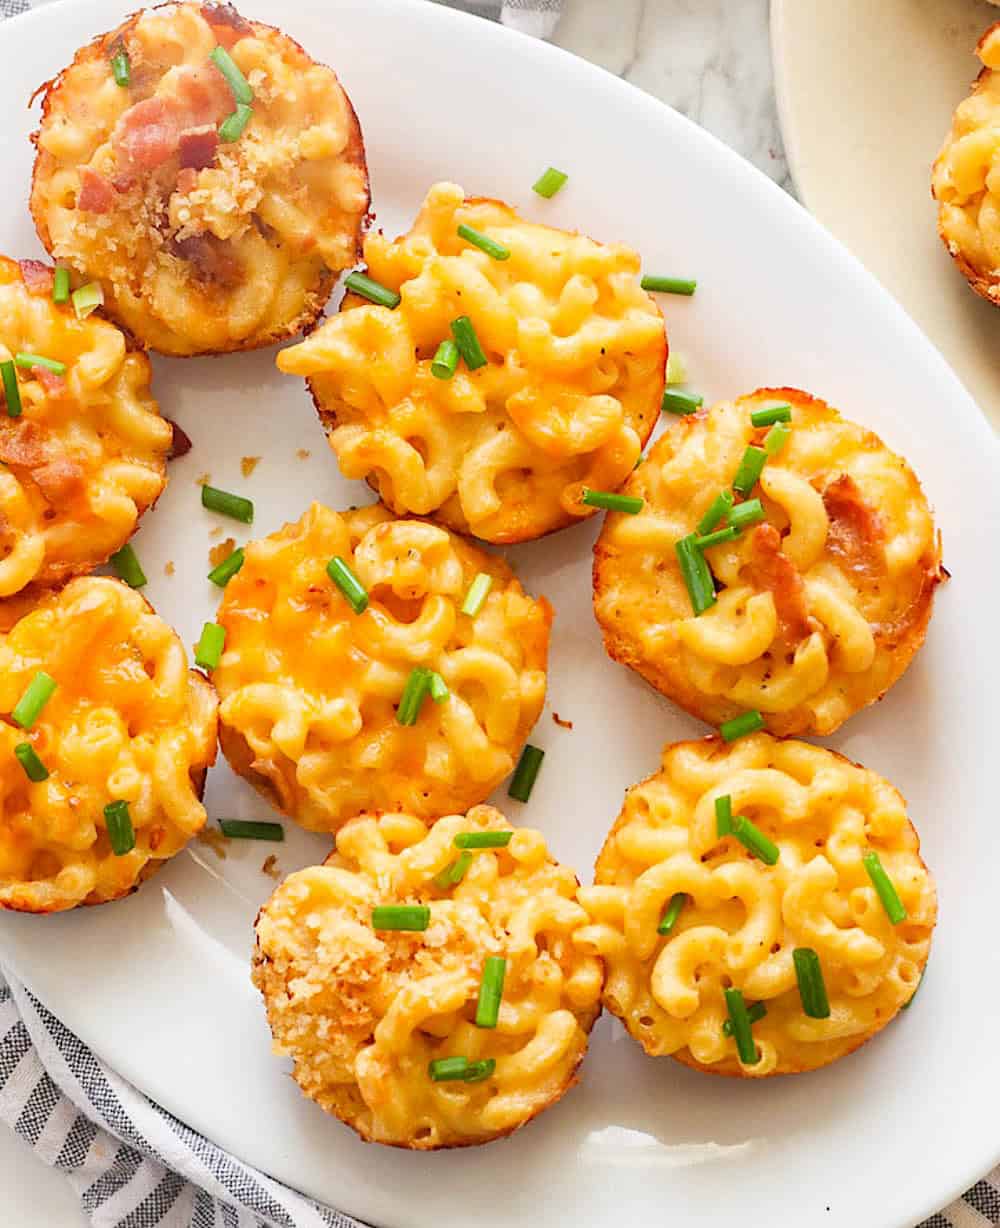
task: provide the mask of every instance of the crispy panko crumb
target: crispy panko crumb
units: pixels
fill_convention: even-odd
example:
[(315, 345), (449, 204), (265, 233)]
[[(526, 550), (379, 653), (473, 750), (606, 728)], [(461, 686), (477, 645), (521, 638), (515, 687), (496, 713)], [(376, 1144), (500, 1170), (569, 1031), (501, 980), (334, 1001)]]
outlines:
[(250, 477), (262, 458), (259, 456), (242, 456), (240, 463), (241, 472), (244, 478)]
[(167, 576), (174, 576), (176, 569), (175, 564), (172, 560), (168, 560), (165, 565), (164, 571)]
[(573, 730), (573, 721), (561, 718), (558, 713), (553, 711), (552, 718), (555, 724), (560, 727), (569, 730)]
[(296, 455), (299, 460), (303, 460), (308, 459), (311, 455), (311, 451), (308, 449), (301, 448), (297, 450)]
[(217, 827), (205, 826), (198, 834), (198, 840), (209, 847), (221, 860), (227, 857), (226, 851), (227, 839)]
[(274, 880), (279, 880), (281, 877), (281, 871), (277, 861), (276, 855), (270, 853), (264, 861), (261, 867), (262, 872)]
[(234, 538), (229, 537), (224, 540), (211, 547), (208, 553), (208, 558), (211, 567), (216, 567), (232, 553), (236, 547), (236, 542)]
[(199, 486), (204, 486), (210, 483), (211, 479), (210, 473), (206, 472), (199, 475), (195, 480), (195, 484)]

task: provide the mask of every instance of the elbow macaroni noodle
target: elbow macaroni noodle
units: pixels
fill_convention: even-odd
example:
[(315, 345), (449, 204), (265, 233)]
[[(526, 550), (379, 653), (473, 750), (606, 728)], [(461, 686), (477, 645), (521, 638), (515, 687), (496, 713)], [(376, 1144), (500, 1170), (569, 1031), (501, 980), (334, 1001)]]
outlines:
[[(336, 851), (324, 866), (303, 869), (285, 880), (259, 914), (253, 977), (265, 1000), (277, 1053), (292, 1056), (295, 1076), (303, 1092), (372, 1141), (420, 1149), (480, 1143), (515, 1130), (558, 1099), (572, 1083), (600, 1008), (602, 960), (579, 950), (573, 938), (588, 917), (575, 898), (577, 882), (573, 872), (551, 860), (540, 832), (516, 828), (507, 848), (475, 851), (463, 880), (445, 890), (431, 880), (458, 856), (452, 840), (463, 830), (511, 830), (499, 811), (482, 806), (440, 819), (429, 833), (419, 818), (405, 814), (361, 815), (339, 830)], [(497, 1028), (477, 1028), (473, 1021), (484, 962), (491, 955), (508, 961)], [(431, 925), (423, 932), (374, 932), (370, 910), (386, 903), (429, 904)], [(495, 1072), (482, 1083), (433, 1082), (427, 1074), (430, 1061), (449, 1056), (496, 1060)]]
[[(667, 348), (660, 311), (638, 283), (639, 257), (629, 249), (527, 222), (501, 202), (465, 197), (460, 187), (445, 182), (431, 188), (411, 232), (393, 241), (372, 233), (364, 242), (369, 275), (402, 295), (395, 310), (366, 304), (353, 295), (307, 339), (277, 356), (280, 370), (307, 377), (342, 470), (350, 478), (368, 477), (386, 504), (399, 514), (431, 515), (452, 528), (496, 543), (532, 539), (594, 512), (581, 503), (582, 488), (616, 489), (630, 472), (659, 415)], [(430, 364), (453, 319), (469, 316), (489, 363), (471, 372), (463, 363), (450, 381), (433, 377)], [(509, 249), (510, 258), (498, 262), (457, 235), (460, 223), (484, 233)]]
[[(936, 895), (900, 794), (881, 777), (826, 749), (759, 733), (727, 747), (717, 738), (666, 746), (660, 772), (633, 787), (597, 861), (594, 884), (578, 894), (591, 919), (572, 939), (581, 951), (602, 956), (608, 969), (603, 1001), (651, 1055), (668, 1054), (707, 1071), (756, 1077), (815, 1069), (851, 1052), (884, 1026), (913, 995), (926, 964), (936, 913)], [(744, 1066), (722, 1027), (728, 1016), (723, 989), (739, 987), (747, 1003), (763, 1002), (767, 1016), (752, 1026), (761, 1060)], [(733, 814), (747, 816), (780, 848), (774, 867), (754, 858), (733, 836), (716, 836), (715, 798), (731, 795)], [(830, 1003), (829, 1019), (810, 1018), (803, 1013), (792, 956), (798, 946), (817, 951)], [(861, 861), (871, 848), (878, 854), (908, 913), (902, 924), (892, 926)], [(677, 891), (688, 898), (670, 935), (659, 936), (656, 926)]]

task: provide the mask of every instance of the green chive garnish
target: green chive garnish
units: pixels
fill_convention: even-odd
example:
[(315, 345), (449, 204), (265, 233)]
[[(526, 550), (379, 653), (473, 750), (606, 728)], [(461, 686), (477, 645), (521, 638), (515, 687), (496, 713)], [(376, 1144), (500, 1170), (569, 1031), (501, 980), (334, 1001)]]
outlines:
[(759, 497), (741, 502), (732, 507), (727, 516), (726, 524), (741, 531), (750, 525), (764, 519), (765, 515), (763, 506)]
[(804, 1014), (809, 1018), (824, 1019), (831, 1015), (830, 1007), (819, 958), (817, 952), (810, 948), (796, 948), (793, 952), (793, 960)]
[(726, 742), (732, 742), (764, 727), (764, 719), (759, 711), (753, 710), (739, 715), (719, 725), (719, 733)]
[(703, 535), (710, 533), (723, 518), (727, 516), (733, 506), (734, 499), (730, 491), (724, 490), (717, 495), (698, 524), (696, 533)]
[(219, 826), (223, 834), (229, 838), (280, 842), (284, 841), (284, 830), (281, 824), (273, 822), (265, 822), (238, 820), (219, 820)]
[(415, 667), (407, 679), (396, 713), (397, 722), (405, 727), (415, 725), (425, 698), (429, 690), (431, 671), (423, 667)]
[(442, 890), (447, 890), (456, 885), (463, 879), (472, 861), (472, 854), (463, 851), (459, 856), (443, 868), (432, 880), (435, 886)]
[(355, 614), (361, 615), (367, 608), (369, 603), (368, 593), (345, 560), (339, 556), (335, 556), (327, 563), (327, 573), (350, 605)]
[(371, 922), (374, 930), (417, 931), (424, 931), (429, 927), (431, 912), (430, 907), (425, 905), (387, 905), (373, 907), (371, 914)]
[(223, 652), (226, 634), (224, 628), (213, 622), (206, 622), (195, 650), (195, 664), (208, 671), (214, 670), (218, 665)]
[(769, 457), (774, 457), (783, 449), (791, 433), (791, 429), (786, 423), (778, 423), (770, 429), (763, 442), (764, 449)]
[(716, 603), (716, 597), (714, 585), (709, 567), (701, 552), (696, 545), (697, 538), (695, 534), (691, 534), (675, 542), (675, 551), (682, 576), (690, 598), (694, 613), (697, 617)]
[(63, 304), (70, 300), (70, 270), (64, 266), (56, 266), (54, 271), (52, 299), (56, 304)]
[(665, 384), (672, 385), (686, 382), (687, 370), (683, 359), (676, 351), (671, 351), (668, 356), (665, 374)]
[(754, 427), (762, 427), (771, 425), (779, 422), (786, 423), (791, 420), (791, 407), (788, 402), (769, 405), (751, 412), (751, 422)]
[(229, 580), (239, 572), (245, 562), (245, 555), (243, 547), (238, 547), (208, 573), (207, 578), (213, 583), (220, 587), (225, 587)]
[(252, 102), (254, 97), (252, 89), (244, 74), (226, 49), (221, 46), (216, 46), (208, 56), (223, 75), (229, 85), (236, 103), (248, 105)]
[(104, 806), (105, 825), (113, 853), (117, 856), (122, 856), (130, 852), (135, 846), (135, 834), (127, 802), (122, 800), (116, 800)]
[(126, 584), (135, 589), (143, 587), (147, 582), (147, 578), (131, 545), (127, 543), (116, 552), (111, 555), (109, 561), (117, 574)]
[(111, 69), (114, 81), (119, 87), (126, 88), (130, 83), (130, 62), (127, 52), (122, 48), (111, 57)]
[(738, 988), (725, 988), (724, 992), (732, 1033), (740, 1060), (745, 1065), (755, 1065), (761, 1058), (753, 1038), (750, 1019), (742, 993)]
[(33, 782), (42, 782), (48, 778), (49, 772), (29, 742), (23, 742), (14, 747), (14, 753), (29, 780)]
[(481, 609), (483, 604), (491, 589), (493, 582), (493, 577), (487, 573), (478, 573), (469, 588), (461, 607), (461, 613), (474, 618)]
[(451, 322), (450, 328), (454, 339), (461, 355), (468, 369), (475, 370), (487, 365), (487, 359), (482, 349), (470, 317), (462, 315)]
[(429, 1077), (434, 1081), (463, 1081), (468, 1083), (479, 1082), (488, 1078), (494, 1073), (496, 1064), (495, 1059), (488, 1059), (472, 1062), (463, 1056), (432, 1060), (429, 1064), (428, 1069)]
[(584, 487), (582, 495), (582, 501), (585, 505), (606, 510), (632, 515), (638, 514), (644, 506), (644, 501), (642, 497), (625, 495), (601, 491), (597, 491)]
[(464, 1077), (464, 1082), (468, 1083), (472, 1083), (484, 1081), (490, 1077), (495, 1071), (496, 1065), (495, 1059), (490, 1058), (468, 1064), (469, 1066)]
[(457, 228), (457, 234), (467, 242), (477, 247), (495, 260), (504, 261), (510, 258), (511, 253), (508, 248), (484, 234), (465, 224), (460, 224)]
[(532, 186), (532, 190), (542, 197), (550, 199), (558, 192), (567, 181), (568, 175), (552, 167), (548, 167)]
[(755, 856), (769, 866), (776, 864), (779, 859), (780, 852), (778, 846), (772, 841), (753, 823), (745, 817), (739, 816), (732, 819), (732, 834)]
[(738, 530), (730, 526), (702, 536), (696, 537), (694, 545), (697, 550), (703, 551), (716, 545), (733, 540), (738, 536)]
[(43, 367), (58, 375), (64, 374), (67, 368), (65, 363), (36, 354), (20, 352), (15, 354), (14, 361), (17, 366), (23, 369), (29, 370), (34, 367)]
[(218, 128), (218, 138), (220, 143), (226, 144), (236, 142), (243, 133), (253, 115), (253, 111), (251, 106), (240, 103), (236, 107), (235, 111), (225, 118)]
[(91, 282), (73, 291), (71, 297), (75, 315), (78, 320), (86, 319), (90, 315), (99, 307), (104, 305), (104, 294), (103, 289), (99, 283)]
[(724, 795), (716, 798), (714, 804), (716, 820), (716, 834), (719, 839), (733, 832), (733, 823), (731, 795)]
[(435, 703), (441, 703), (447, 700), (449, 696), (449, 690), (444, 680), (441, 675), (434, 671), (430, 671), (430, 675), (428, 687), (429, 692), (432, 699)]
[(529, 744), (524, 747), (508, 789), (508, 796), (525, 803), (528, 801), (533, 788), (545, 754), (543, 750)]
[(211, 511), (228, 516), (243, 523), (252, 524), (254, 515), (253, 501), (208, 485), (202, 485), (201, 490), (201, 502), (203, 507)]
[(491, 956), (486, 959), (480, 986), (474, 1023), (477, 1027), (494, 1029), (497, 1024), (507, 965), (507, 960), (501, 957)]
[(697, 285), (697, 281), (692, 279), (685, 279), (654, 275), (644, 275), (641, 279), (641, 288), (646, 291), (651, 292), (668, 293), (689, 296), (694, 295)]
[[(747, 1013), (748, 1021), (752, 1024), (766, 1017), (767, 1011), (763, 1002), (758, 1002), (747, 1007)], [(730, 1037), (733, 1035), (733, 1027), (730, 1019), (727, 1018), (723, 1023), (722, 1028), (723, 1034)]]
[(15, 367), (13, 360), (0, 361), (0, 375), (2, 381), (8, 416), (14, 418), (21, 416), (22, 412), (22, 405)]
[(495, 848), (508, 847), (514, 833), (509, 830), (485, 830), (458, 833), (454, 838), (454, 846), (462, 850)]
[(668, 387), (664, 392), (661, 404), (661, 411), (680, 416), (688, 415), (697, 411), (703, 405), (703, 397), (697, 394), (684, 392)]
[(444, 340), (440, 343), (431, 364), (431, 372), (434, 377), (441, 380), (450, 380), (456, 372), (460, 355), (458, 348), (454, 340), (449, 338)]
[(735, 491), (744, 496), (748, 496), (758, 480), (768, 458), (768, 454), (765, 450), (754, 445), (748, 445), (732, 482), (732, 486)]
[(862, 857), (864, 866), (891, 923), (897, 925), (907, 918), (907, 913), (895, 887), (882, 865), (878, 854), (874, 851), (870, 851)]
[(57, 687), (56, 681), (44, 671), (38, 671), (34, 676), (11, 713), (12, 720), (23, 729), (30, 730), (36, 722), (42, 711)]
[(669, 935), (675, 926), (683, 908), (687, 902), (688, 898), (687, 894), (679, 891), (672, 896), (657, 928), (657, 932), (661, 935)]
[(392, 309), (398, 306), (401, 300), (400, 294), (384, 286), (362, 273), (358, 272), (351, 272), (344, 281), (345, 289), (361, 296), (378, 305)]

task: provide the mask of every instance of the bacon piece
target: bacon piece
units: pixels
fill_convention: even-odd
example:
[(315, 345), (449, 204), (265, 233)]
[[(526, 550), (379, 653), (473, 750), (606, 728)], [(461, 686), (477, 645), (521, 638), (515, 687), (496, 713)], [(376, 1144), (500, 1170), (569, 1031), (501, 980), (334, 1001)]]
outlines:
[(189, 264), (195, 276), (201, 281), (229, 289), (239, 286), (243, 281), (243, 269), (225, 243), (208, 234), (190, 236), (173, 244), (174, 253)]
[(79, 496), (84, 490), (85, 471), (77, 462), (65, 457), (59, 457), (32, 470), (32, 477), (46, 499), (51, 504), (61, 503)]
[(206, 126), (214, 127), (233, 110), (232, 94), (224, 77), (213, 63), (178, 69), (173, 79), (174, 93), (154, 96), (138, 102), (121, 115), (112, 134), (112, 144), (123, 172), (150, 171), (162, 165), (178, 152), (182, 133), (190, 129)]
[(122, 194), (130, 190), (134, 185), (136, 181), (133, 175), (125, 173), (115, 175), (112, 179), (112, 185), (115, 191)]
[(779, 625), (779, 635), (789, 644), (797, 644), (810, 635), (816, 626), (808, 613), (803, 582), (798, 570), (781, 549), (782, 541), (780, 533), (772, 524), (760, 524), (750, 535), (750, 553), (746, 576), (755, 588), (770, 591), (773, 597)]
[(113, 202), (113, 191), (111, 183), (101, 174), (89, 167), (85, 166), (79, 169), (81, 188), (77, 198), (77, 208), (84, 211), (102, 214), (109, 211)]
[(195, 189), (197, 182), (197, 174), (195, 170), (189, 167), (185, 167), (180, 170), (178, 174), (176, 187), (178, 192), (184, 195), (188, 194)]
[(35, 423), (25, 419), (12, 420), (8, 418), (0, 421), (0, 460), (9, 465), (22, 466), (32, 468), (42, 464), (46, 459), (45, 436), (41, 428)]
[(201, 7), (202, 15), (210, 26), (219, 44), (228, 50), (243, 37), (252, 32), (252, 27), (248, 21), (241, 16), (230, 3), (204, 3)]
[[(215, 125), (203, 125), (185, 130), (180, 133), (178, 151), (181, 168), (200, 170), (213, 164), (218, 146), (218, 134)], [(180, 187), (180, 176), (177, 185)]]
[(50, 298), (53, 288), (54, 272), (52, 268), (42, 262), (34, 260), (19, 260), (18, 264), (23, 282), (28, 292), (34, 295)]
[(218, 68), (211, 61), (195, 66), (185, 66), (178, 71), (174, 80), (175, 97), (183, 113), (180, 130), (207, 125), (215, 127), (234, 110), (234, 100), (228, 83)]
[(191, 451), (193, 445), (191, 439), (181, 427), (171, 419), (166, 419), (172, 429), (172, 441), (168, 459), (173, 460), (185, 455)]
[(33, 377), (43, 385), (47, 394), (51, 397), (61, 396), (66, 391), (66, 381), (63, 375), (55, 373), (46, 367), (39, 365), (34, 365), (30, 370)]
[(872, 584), (885, 574), (884, 527), (876, 511), (867, 504), (854, 480), (847, 474), (841, 474), (823, 490), (822, 496), (829, 523), (826, 547), (841, 569), (856, 583)]

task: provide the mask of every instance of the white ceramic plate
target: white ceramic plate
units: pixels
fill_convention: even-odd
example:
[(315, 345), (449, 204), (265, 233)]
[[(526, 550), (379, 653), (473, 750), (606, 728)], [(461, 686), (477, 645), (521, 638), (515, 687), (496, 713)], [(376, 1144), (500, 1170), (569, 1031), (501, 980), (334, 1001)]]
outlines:
[[(364, 123), (379, 221), (391, 231), (404, 226), (429, 183), (442, 176), (521, 205), (528, 214), (636, 245), (650, 268), (701, 279), (697, 297), (665, 302), (670, 334), (707, 396), (733, 395), (762, 384), (798, 384), (828, 398), (910, 456), (938, 511), (953, 581), (941, 594), (927, 647), (884, 704), (854, 718), (830, 744), (887, 775), (906, 792), (940, 886), (941, 921), (927, 981), (913, 1009), (857, 1055), (811, 1077), (741, 1082), (702, 1076), (667, 1060), (648, 1060), (610, 1019), (599, 1022), (581, 1086), (511, 1141), (449, 1154), (419, 1155), (366, 1145), (298, 1094), (283, 1064), (271, 1057), (262, 1007), (247, 978), (253, 915), (274, 884), (259, 871), (268, 846), (232, 843), (224, 862), (199, 843), (127, 902), (66, 916), (0, 918), (3, 955), (65, 1021), (131, 1081), (197, 1129), (271, 1174), (384, 1228), (492, 1228), (541, 1219), (554, 1228), (669, 1221), (718, 1228), (748, 1219), (777, 1228), (902, 1228), (945, 1202), (1000, 1155), (994, 1103), (1000, 1060), (993, 1023), (1000, 1015), (994, 868), (1000, 863), (990, 682), (997, 679), (996, 444), (956, 379), (911, 322), (844, 249), (776, 187), (690, 123), (624, 83), (552, 48), (433, 5), (386, 0), (288, 0), (279, 11), (285, 29), (340, 72)], [(193, 453), (173, 466), (171, 487), (136, 539), (154, 603), (191, 643), (217, 597), (205, 580), (212, 517), (198, 507), (197, 475), (253, 496), (260, 535), (299, 515), (313, 496), (340, 507), (365, 497), (365, 487), (340, 478), (300, 382), (276, 374), (271, 352), (251, 356), (156, 363), (159, 399), (195, 440)], [(501, 800), (514, 820), (541, 826), (558, 856), (587, 875), (626, 786), (655, 768), (662, 743), (705, 731), (604, 656), (590, 606), (590, 524), (509, 552), (530, 590), (547, 593), (556, 609), (549, 706), (575, 725), (566, 732), (545, 713), (533, 737), (549, 754), (529, 806)], [(0, 223), (0, 249), (22, 256), (39, 251), (22, 202), (30, 168), (28, 94), (93, 34), (111, 27), (127, 6), (119, 0), (71, 0), (5, 25), (0, 109), (9, 118), (0, 141), (9, 205)], [(207, 799), (213, 816), (268, 817), (266, 806), (222, 765), (211, 774)], [(329, 842), (293, 831), (279, 855), (283, 871), (323, 857)], [(570, 183), (552, 203), (533, 196), (529, 185), (550, 162), (570, 172)], [(239, 476), (242, 454), (265, 456), (251, 480)], [(266, 19), (278, 6), (250, 1), (245, 9)]]

